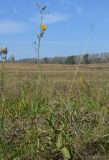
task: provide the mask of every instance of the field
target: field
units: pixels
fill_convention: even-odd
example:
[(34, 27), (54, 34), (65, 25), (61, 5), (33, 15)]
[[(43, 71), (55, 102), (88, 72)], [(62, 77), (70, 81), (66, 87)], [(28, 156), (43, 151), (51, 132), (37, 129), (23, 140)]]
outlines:
[(30, 63), (7, 63), (5, 67), (5, 77), (4, 79), (5, 89), (0, 91), (0, 160), (70, 160), (109, 160), (109, 64), (84, 65), (80, 65), (76, 78), (73, 80), (74, 75), (77, 65), (71, 65), (43, 64), (39, 65)]

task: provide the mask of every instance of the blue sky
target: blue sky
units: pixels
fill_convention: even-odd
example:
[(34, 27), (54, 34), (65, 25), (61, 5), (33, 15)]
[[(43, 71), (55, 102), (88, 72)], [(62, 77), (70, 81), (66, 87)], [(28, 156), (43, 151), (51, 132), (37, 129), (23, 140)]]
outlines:
[(86, 44), (86, 43), (89, 38), (88, 44), (85, 50), (87, 52), (93, 53), (100, 52), (109, 52), (109, 0), (0, 0), (0, 47), (7, 46), (9, 50), (9, 56), (14, 54), (16, 59), (23, 58), (31, 58), (37, 56), (34, 50), (33, 43), (36, 39), (37, 35), (39, 31), (39, 23), (38, 25), (39, 17), (39, 13), (35, 3), (39, 3), (46, 4), (49, 12), (50, 13), (45, 16), (44, 23), (46, 23), (48, 28), (43, 39), (41, 44), (41, 48), (40, 57), (68, 56), (69, 55), (82, 53)]

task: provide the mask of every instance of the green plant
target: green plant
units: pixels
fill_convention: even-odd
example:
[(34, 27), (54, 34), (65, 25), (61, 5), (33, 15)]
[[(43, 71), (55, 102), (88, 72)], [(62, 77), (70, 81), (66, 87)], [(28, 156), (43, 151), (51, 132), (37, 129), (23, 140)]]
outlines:
[(1, 77), (0, 81), (1, 89), (4, 90), (4, 78), (5, 66), (6, 58), (8, 51), (7, 47), (3, 48), (1, 48), (0, 51), (1, 59), (2, 59), (1, 72)]
[(38, 10), (39, 8), (40, 18), (40, 27), (39, 34), (37, 36), (37, 41), (34, 42), (35, 46), (35, 50), (37, 54), (37, 59), (39, 64), (40, 58), (40, 51), (41, 39), (42, 39), (47, 28), (47, 27), (44, 23), (43, 25), (43, 20), (46, 13), (47, 13), (46, 10), (47, 9), (46, 5), (42, 6), (38, 4), (37, 5)]

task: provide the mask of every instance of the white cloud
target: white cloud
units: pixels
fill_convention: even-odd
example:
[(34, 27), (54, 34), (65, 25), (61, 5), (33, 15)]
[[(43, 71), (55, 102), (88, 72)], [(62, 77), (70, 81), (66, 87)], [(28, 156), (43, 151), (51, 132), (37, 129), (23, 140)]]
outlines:
[(59, 22), (64, 21), (65, 21), (71, 18), (71, 15), (67, 14), (55, 13), (49, 13), (51, 14), (47, 14), (44, 19), (44, 23), (50, 24)]
[[(65, 21), (66, 21), (72, 17), (70, 14), (60, 13), (50, 13), (46, 15), (45, 16), (43, 22), (47, 24), (51, 24), (60, 22)], [(40, 20), (40, 17), (39, 16), (35, 18), (30, 18), (31, 21), (38, 22), (39, 24)]]
[(7, 19), (3, 20), (0, 20), (0, 34), (15, 33), (21, 32), (28, 28), (27, 26), (28, 26), (25, 22), (15, 21)]

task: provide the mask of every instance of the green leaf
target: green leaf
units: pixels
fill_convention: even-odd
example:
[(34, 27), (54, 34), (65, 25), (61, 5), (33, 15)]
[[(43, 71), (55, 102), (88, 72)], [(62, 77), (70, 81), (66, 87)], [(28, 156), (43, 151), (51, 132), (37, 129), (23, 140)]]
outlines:
[(62, 143), (63, 137), (61, 132), (58, 136), (58, 137), (56, 145), (58, 149), (59, 147), (59, 150), (62, 146)]
[(61, 149), (61, 151), (65, 159), (71, 159), (71, 156), (69, 150), (65, 147)]

